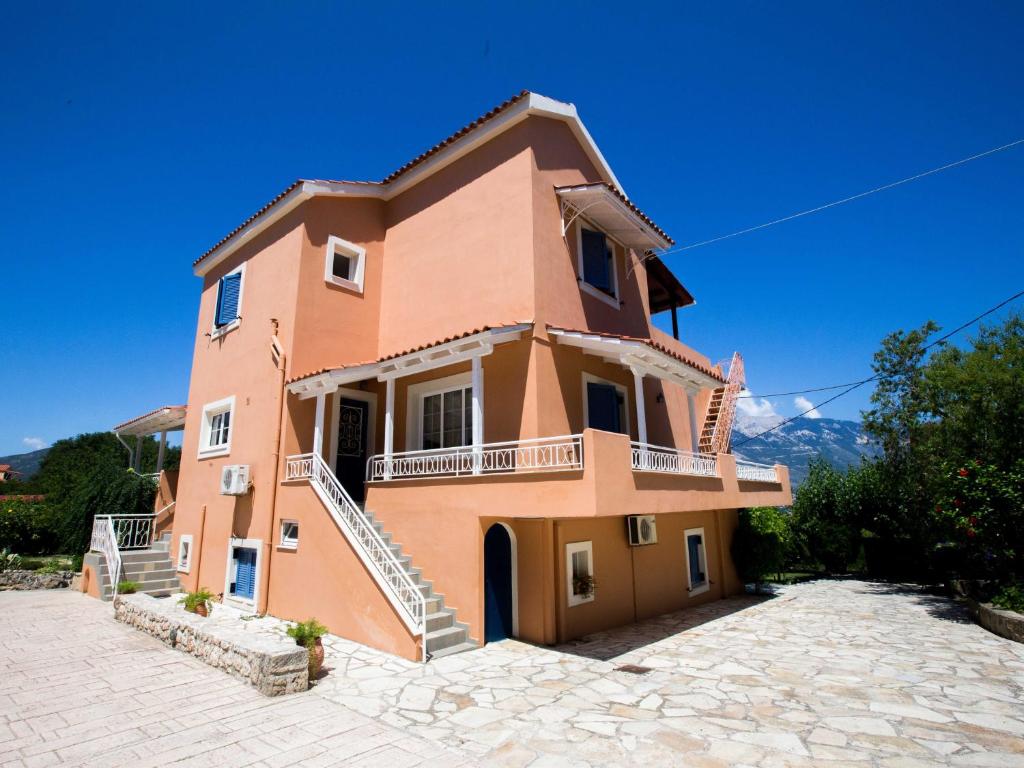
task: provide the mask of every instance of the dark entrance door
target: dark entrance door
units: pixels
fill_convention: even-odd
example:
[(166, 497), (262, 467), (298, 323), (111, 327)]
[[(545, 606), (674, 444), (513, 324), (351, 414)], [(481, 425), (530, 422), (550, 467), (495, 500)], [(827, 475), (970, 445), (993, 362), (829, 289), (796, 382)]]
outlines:
[(365, 499), (364, 484), (367, 458), (367, 441), (369, 404), (364, 401), (342, 398), (339, 405), (338, 445), (337, 464), (335, 469), (337, 477), (345, 489), (355, 501), (361, 502)]
[(622, 397), (617, 388), (609, 384), (587, 382), (587, 396), (588, 424), (590, 428), (611, 432), (622, 432)]
[(484, 544), (485, 572), (485, 642), (491, 642), (511, 637), (513, 633), (512, 598), (512, 549), (510, 535), (503, 525), (495, 524), (487, 531)]

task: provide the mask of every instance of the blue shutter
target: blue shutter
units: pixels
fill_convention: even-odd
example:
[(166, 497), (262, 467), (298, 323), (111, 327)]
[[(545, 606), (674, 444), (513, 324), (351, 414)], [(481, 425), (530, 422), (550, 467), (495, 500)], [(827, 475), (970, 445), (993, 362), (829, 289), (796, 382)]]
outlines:
[(687, 540), (689, 559), (690, 586), (695, 587), (701, 584), (705, 581), (704, 573), (700, 569), (700, 559), (701, 537), (698, 535), (690, 535)]
[(619, 397), (618, 392), (614, 386), (599, 383), (587, 382), (588, 423), (589, 427), (594, 429), (612, 432), (622, 432), (622, 426), (620, 418)]
[(606, 238), (603, 233), (583, 229), (581, 235), (583, 258), (583, 279), (591, 285), (607, 293), (612, 293), (612, 283)]
[(252, 599), (254, 595), (256, 550), (247, 548), (235, 548), (234, 554), (237, 565), (234, 595), (248, 599)]
[(238, 305), (240, 293), (241, 273), (233, 273), (220, 279), (216, 311), (215, 326), (220, 327), (234, 321), (238, 316)]

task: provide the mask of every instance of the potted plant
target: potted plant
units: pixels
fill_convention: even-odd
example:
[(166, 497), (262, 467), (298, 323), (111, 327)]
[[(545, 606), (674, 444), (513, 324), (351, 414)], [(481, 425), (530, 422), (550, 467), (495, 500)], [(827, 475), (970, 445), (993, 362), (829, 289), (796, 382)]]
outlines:
[(298, 645), (306, 647), (309, 655), (309, 679), (311, 683), (318, 676), (324, 660), (324, 651), (321, 638), (329, 630), (314, 618), (294, 624), (287, 629), (287, 634), (294, 639)]
[(117, 592), (122, 595), (133, 594), (137, 592), (140, 585), (136, 582), (128, 580), (121, 580), (117, 586)]
[(574, 595), (585, 597), (592, 596), (596, 588), (596, 583), (593, 575), (586, 575), (582, 576), (577, 576), (573, 578), (573, 591)]
[(212, 609), (211, 603), (215, 595), (205, 588), (201, 588), (193, 592), (187, 592), (178, 602), (184, 605), (186, 611), (191, 612), (203, 617), (207, 617)]

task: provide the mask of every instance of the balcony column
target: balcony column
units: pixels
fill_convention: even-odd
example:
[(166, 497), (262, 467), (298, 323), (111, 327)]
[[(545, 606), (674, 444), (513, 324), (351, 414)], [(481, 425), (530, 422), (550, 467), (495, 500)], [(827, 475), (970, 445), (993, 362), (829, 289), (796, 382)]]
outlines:
[(133, 468), (137, 473), (141, 473), (143, 443), (144, 437), (141, 435), (137, 435), (136, 442), (135, 453), (133, 463)]
[(321, 393), (316, 396), (316, 406), (314, 426), (313, 453), (322, 458), (323, 442), (323, 428), (325, 409), (326, 393)]
[(631, 368), (634, 378), (636, 405), (636, 410), (638, 441), (644, 444), (648, 443), (644, 390), (643, 381), (644, 377), (642, 372), (635, 368)]
[(482, 363), (481, 357), (477, 355), (472, 358), (471, 388), (472, 398), (472, 436), (473, 458), (473, 475), (479, 475), (482, 470), (482, 450), (484, 429), (483, 396), (483, 386)]
[(158, 477), (162, 470), (165, 456), (167, 438), (167, 434), (166, 430), (160, 433), (160, 439), (156, 467), (156, 473)]
[(391, 480), (391, 457), (394, 451), (394, 433), (395, 381), (395, 377), (390, 377), (385, 380), (386, 388), (385, 401), (384, 445), (385, 463), (384, 480)]

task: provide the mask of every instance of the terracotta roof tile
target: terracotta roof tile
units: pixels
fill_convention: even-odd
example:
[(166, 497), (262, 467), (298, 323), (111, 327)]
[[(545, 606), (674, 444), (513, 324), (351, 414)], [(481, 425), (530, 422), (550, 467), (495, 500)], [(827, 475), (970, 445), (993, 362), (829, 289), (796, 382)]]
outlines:
[(119, 424), (114, 427), (113, 431), (121, 430), (158, 413), (165, 410), (178, 410), (187, 411), (187, 405), (165, 405)]
[(636, 215), (669, 243), (674, 245), (675, 241), (651, 219), (625, 196), (617, 187), (609, 182), (602, 181), (590, 183), (556, 187), (556, 190), (604, 187), (610, 191)]

